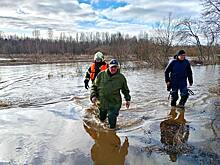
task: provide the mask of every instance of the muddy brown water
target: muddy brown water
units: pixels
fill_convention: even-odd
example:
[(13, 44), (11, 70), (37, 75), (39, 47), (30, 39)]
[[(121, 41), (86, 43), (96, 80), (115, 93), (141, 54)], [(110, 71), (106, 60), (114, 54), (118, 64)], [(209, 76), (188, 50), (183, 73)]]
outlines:
[(179, 109), (171, 109), (167, 100), (168, 94), (165, 87), (164, 80), (164, 74), (162, 70), (142, 69), (122, 69), (122, 71), (127, 78), (129, 88), (130, 88), (132, 99), (131, 107), (127, 109), (123, 106), (118, 117), (117, 130), (113, 131), (105, 129), (107, 123), (100, 123), (97, 119), (94, 113), (95, 107), (91, 106), (89, 99), (89, 92), (84, 88), (83, 79), (85, 71), (88, 66), (88, 63), (79, 63), (75, 64), (54, 64), (11, 66), (0, 66), (0, 164), (76, 164), (89, 164), (112, 164), (142, 165), (169, 164), (220, 164), (220, 141), (219, 132), (220, 126), (219, 113), (220, 109), (219, 86), (219, 65), (215, 66), (193, 66), (194, 80), (194, 85), (190, 88), (195, 94), (189, 98), (185, 110)]

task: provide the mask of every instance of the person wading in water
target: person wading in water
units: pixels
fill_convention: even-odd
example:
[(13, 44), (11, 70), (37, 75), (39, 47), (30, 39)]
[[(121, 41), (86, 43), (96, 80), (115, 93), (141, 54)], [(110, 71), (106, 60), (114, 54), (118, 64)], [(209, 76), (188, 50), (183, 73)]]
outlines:
[(183, 108), (187, 100), (189, 95), (187, 85), (187, 80), (188, 78), (189, 85), (192, 86), (193, 82), (193, 78), (192, 73), (191, 66), (188, 60), (186, 58), (185, 60), (186, 52), (183, 50), (179, 50), (176, 54), (176, 58), (171, 61), (167, 66), (165, 70), (165, 80), (167, 87), (168, 90), (172, 89), (171, 90), (171, 106), (176, 106), (176, 102), (178, 99), (178, 90), (180, 90), (180, 93), (181, 99), (180, 99), (178, 107)]
[(85, 80), (84, 79), (85, 88), (88, 89), (89, 87), (89, 82), (91, 79), (92, 83), (93, 83), (96, 77), (100, 71), (103, 71), (107, 69), (108, 68), (108, 64), (105, 62), (103, 53), (98, 51), (98, 52), (95, 53), (94, 57), (94, 61), (88, 69), (86, 73)]

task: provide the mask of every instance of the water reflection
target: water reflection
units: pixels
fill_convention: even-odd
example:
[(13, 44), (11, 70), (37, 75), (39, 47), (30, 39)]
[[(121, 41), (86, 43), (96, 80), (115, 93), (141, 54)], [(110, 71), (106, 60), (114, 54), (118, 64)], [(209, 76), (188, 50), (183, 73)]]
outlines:
[[(39, 162), (33, 163), (36, 155), (32, 152), (39, 152), (41, 159), (47, 161), (47, 164), (91, 164), (91, 159), (86, 157), (91, 151), (87, 146), (91, 144), (91, 140), (90, 136), (84, 136), (86, 133), (85, 129), (77, 126), (82, 126), (81, 119), (85, 122), (89, 122), (91, 127), (97, 130), (105, 128), (105, 123), (101, 123), (96, 117), (92, 108), (90, 113), (84, 110), (90, 105), (89, 95), (89, 91), (83, 88), (83, 76), (79, 73), (85, 73), (87, 68), (80, 64), (65, 64), (14, 66), (0, 66), (0, 138), (1, 136), (0, 154), (1, 160), (10, 161), (14, 164), (42, 164)], [(128, 136), (129, 140), (129, 155), (124, 154), (125, 159), (125, 163), (132, 165), (153, 164), (171, 164), (170, 159), (167, 154), (171, 155), (172, 160), (180, 164), (220, 164), (220, 138), (219, 93), (219, 73), (220, 65), (216, 66), (198, 66), (193, 67), (195, 84), (191, 89), (195, 94), (189, 100), (185, 114), (185, 118), (190, 121), (190, 137), (187, 128), (187, 123), (184, 119), (182, 124), (177, 122), (181, 115), (177, 110), (169, 110), (171, 116), (161, 123), (161, 131), (159, 127), (161, 121), (164, 120), (168, 106), (167, 95), (163, 78), (164, 74), (162, 70), (141, 69), (142, 70), (122, 70), (127, 78), (132, 97), (132, 107), (128, 109), (122, 108), (118, 120), (119, 129), (116, 134)], [(173, 134), (179, 134), (185, 138), (178, 146)], [(99, 145), (101, 139), (94, 139), (94, 148), (99, 148), (108, 144)], [(26, 140), (20, 145), (20, 137), (31, 137)], [(181, 131), (177, 131), (180, 127), (184, 127), (185, 135), (181, 135)], [(192, 146), (190, 151), (187, 144)], [(121, 139), (121, 146), (125, 139)], [(119, 161), (123, 164), (123, 160)]]
[(170, 159), (172, 162), (176, 162), (177, 160), (177, 156), (181, 154), (185, 153), (189, 150), (189, 146), (186, 143), (188, 139), (189, 135), (189, 125), (186, 124), (186, 120), (184, 117), (185, 109), (178, 109), (178, 112), (176, 108), (171, 108), (170, 112), (168, 116), (168, 119), (165, 120), (160, 123), (161, 137), (161, 142), (164, 146), (164, 148), (165, 152), (169, 155)]
[(129, 145), (128, 138), (126, 137), (124, 142), (121, 146), (121, 141), (119, 137), (117, 136), (115, 131), (111, 130), (106, 130), (98, 131), (91, 127), (88, 127), (90, 126), (84, 124), (84, 127), (87, 133), (94, 139), (95, 143), (92, 147), (91, 150), (91, 157), (95, 165), (124, 165), (125, 161), (125, 157), (128, 153), (128, 147)]

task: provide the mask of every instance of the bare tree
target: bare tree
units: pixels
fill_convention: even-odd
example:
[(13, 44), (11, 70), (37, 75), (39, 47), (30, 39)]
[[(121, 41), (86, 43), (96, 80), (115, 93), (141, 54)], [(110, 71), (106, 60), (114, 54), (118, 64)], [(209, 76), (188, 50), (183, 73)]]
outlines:
[(50, 27), (48, 30), (48, 38), (49, 40), (53, 40), (53, 31)]
[(189, 44), (190, 42), (194, 42), (191, 44), (195, 44), (197, 47), (199, 51), (199, 55), (198, 58), (200, 61), (204, 61), (205, 60), (203, 52), (203, 48), (200, 39), (201, 31), (201, 27), (202, 23), (198, 21), (191, 20), (190, 18), (189, 18), (182, 21), (177, 25), (179, 28), (178, 35), (180, 38), (180, 40), (185, 41), (189, 40)]
[(203, 3), (202, 4), (204, 8), (202, 13), (205, 20), (207, 24), (208, 25), (212, 25), (214, 31), (212, 32), (215, 32), (220, 33), (220, 1), (218, 0), (201, 0)]
[(3, 34), (4, 34), (1, 30), (0, 32), (0, 39), (3, 38)]
[(40, 51), (40, 43), (39, 39), (40, 35), (40, 30), (35, 29), (32, 33), (32, 34), (35, 39), (35, 49), (34, 53), (35, 51), (34, 59), (32, 60), (35, 60), (36, 63), (39, 59), (39, 55), (38, 55)]
[(40, 30), (35, 29), (32, 33), (32, 34), (35, 39), (39, 39), (40, 35)]
[(213, 64), (216, 60), (216, 54), (215, 56), (216, 50), (216, 45), (218, 45), (217, 43), (220, 36), (220, 1), (218, 0), (200, 0), (203, 2), (202, 4), (204, 8), (203, 9), (203, 13), (202, 13), (204, 21), (203, 32), (205, 37), (207, 41), (207, 48), (206, 46), (207, 54), (207, 60), (212, 62)]
[(76, 42), (79, 43), (79, 33), (77, 31), (76, 36)]
[(59, 40), (63, 41), (66, 40), (66, 33), (65, 32), (61, 32), (60, 35)]
[(161, 56), (157, 59), (162, 63), (160, 64), (165, 65), (167, 62), (170, 55), (170, 51), (172, 47), (174, 41), (177, 34), (178, 29), (177, 22), (172, 17), (172, 13), (169, 13), (168, 17), (163, 20), (162, 22), (158, 23), (154, 29), (154, 39), (153, 39), (156, 44), (159, 44), (160, 48), (157, 52), (158, 56), (159, 55)]
[(204, 25), (202, 29), (202, 31), (206, 41), (206, 47), (204, 47), (205, 51), (205, 54), (207, 58), (206, 57), (207, 62), (215, 63), (216, 61), (216, 48), (218, 36), (218, 34), (213, 27), (208, 25), (205, 22)]

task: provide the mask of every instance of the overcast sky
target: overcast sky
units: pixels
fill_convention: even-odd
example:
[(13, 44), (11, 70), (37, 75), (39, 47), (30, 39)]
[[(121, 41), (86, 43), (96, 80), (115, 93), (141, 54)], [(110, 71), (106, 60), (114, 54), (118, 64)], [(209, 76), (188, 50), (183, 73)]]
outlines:
[(53, 29), (54, 35), (58, 35), (61, 32), (65, 32), (66, 35), (73, 34), (76, 32), (80, 32), (84, 31), (89, 32), (119, 32), (132, 34), (137, 34), (141, 31), (149, 31), (155, 23), (160, 22), (172, 12), (172, 16), (177, 17), (199, 17), (202, 9), (200, 0), (0, 0), (0, 31), (6, 34), (16, 34), (20, 36), (32, 36), (32, 31), (35, 29), (39, 29), (42, 37), (46, 38), (48, 29)]

